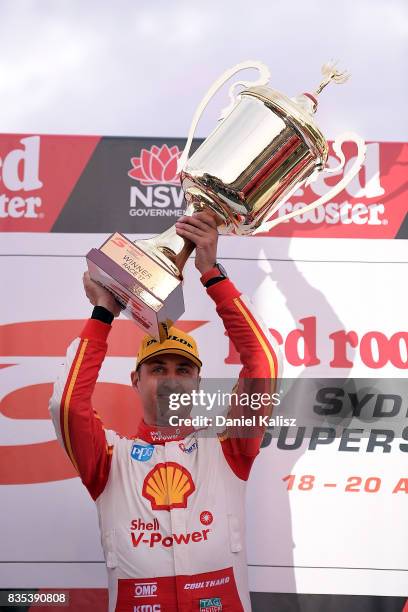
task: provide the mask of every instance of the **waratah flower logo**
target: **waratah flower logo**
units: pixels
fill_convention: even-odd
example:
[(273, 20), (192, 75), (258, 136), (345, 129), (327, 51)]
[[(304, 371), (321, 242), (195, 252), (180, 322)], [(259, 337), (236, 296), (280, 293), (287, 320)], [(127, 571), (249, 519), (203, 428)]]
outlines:
[(150, 150), (142, 149), (140, 157), (134, 157), (130, 159), (133, 167), (128, 173), (130, 177), (137, 180), (143, 185), (151, 185), (164, 183), (178, 185), (180, 184), (179, 177), (177, 173), (177, 161), (181, 154), (177, 146), (169, 147), (165, 144), (160, 148), (156, 146), (152, 146)]

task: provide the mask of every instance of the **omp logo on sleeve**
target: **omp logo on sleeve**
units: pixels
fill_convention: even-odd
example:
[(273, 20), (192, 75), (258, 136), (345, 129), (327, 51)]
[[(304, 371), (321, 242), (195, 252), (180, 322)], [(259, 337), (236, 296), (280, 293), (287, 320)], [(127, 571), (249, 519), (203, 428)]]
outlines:
[(195, 490), (195, 486), (190, 473), (186, 468), (174, 462), (158, 463), (146, 476), (143, 484), (142, 495), (150, 501), (153, 510), (169, 510), (172, 508), (186, 508), (188, 498)]

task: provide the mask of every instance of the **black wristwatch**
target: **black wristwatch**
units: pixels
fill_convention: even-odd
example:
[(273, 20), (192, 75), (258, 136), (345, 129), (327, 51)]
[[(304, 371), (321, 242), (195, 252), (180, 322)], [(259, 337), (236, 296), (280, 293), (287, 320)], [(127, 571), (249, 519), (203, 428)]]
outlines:
[(215, 284), (228, 278), (228, 275), (224, 267), (219, 263), (215, 262), (213, 267), (208, 271), (201, 276), (201, 281), (206, 288), (207, 288)]

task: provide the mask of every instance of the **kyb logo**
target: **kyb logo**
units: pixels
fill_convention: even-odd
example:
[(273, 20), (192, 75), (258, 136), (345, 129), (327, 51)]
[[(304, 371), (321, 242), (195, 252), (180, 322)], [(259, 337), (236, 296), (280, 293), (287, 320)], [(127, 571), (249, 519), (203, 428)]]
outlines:
[[(336, 202), (331, 202), (283, 222), (287, 223), (304, 224), (308, 222), (312, 224), (372, 225), (385, 225), (389, 222), (384, 216), (385, 206), (377, 200), (386, 193), (381, 184), (380, 161), (380, 143), (372, 143), (367, 145), (367, 153), (362, 169), (358, 175), (348, 184)], [(313, 182), (306, 188), (302, 187), (296, 191), (290, 200), (279, 209), (278, 216), (282, 216), (293, 211), (300, 210), (304, 206), (311, 203), (328, 192), (334, 184), (333, 177), (339, 181), (348, 171), (355, 161), (351, 156), (347, 161), (343, 169), (329, 174), (322, 172), (317, 180)], [(334, 168), (339, 162), (332, 156), (328, 157), (328, 167)], [(376, 198), (377, 203), (366, 203), (366, 199)]]
[(44, 215), (39, 211), (42, 203), (40, 196), (32, 196), (26, 197), (27, 193), (36, 191), (42, 188), (43, 184), (39, 179), (40, 141), (40, 136), (31, 136), (20, 140), (21, 147), (11, 150), (0, 158), (0, 218), (40, 218)]
[(131, 157), (132, 169), (128, 171), (128, 176), (139, 182), (140, 186), (132, 186), (130, 190), (130, 204), (129, 215), (134, 216), (147, 217), (156, 216), (174, 216), (178, 217), (182, 215), (184, 195), (177, 172), (177, 163), (181, 153), (177, 146), (169, 147), (165, 144), (160, 147), (154, 146), (149, 149), (142, 149), (139, 157)]

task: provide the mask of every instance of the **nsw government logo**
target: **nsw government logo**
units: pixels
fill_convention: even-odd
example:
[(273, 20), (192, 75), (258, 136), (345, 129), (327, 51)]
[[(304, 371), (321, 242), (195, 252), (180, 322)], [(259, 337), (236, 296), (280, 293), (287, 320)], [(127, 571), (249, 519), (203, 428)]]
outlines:
[(150, 445), (143, 445), (134, 443), (132, 447), (131, 452), (131, 456), (134, 460), (143, 462), (150, 459), (154, 451), (154, 446), (149, 444)]
[(200, 612), (222, 612), (222, 607), (221, 598), (217, 597), (212, 598), (200, 599)]
[(130, 189), (130, 203), (129, 214), (140, 218), (161, 217), (182, 217), (183, 210), (184, 194), (180, 184), (179, 176), (177, 172), (177, 163), (181, 153), (177, 145), (169, 147), (166, 143), (160, 147), (153, 144), (150, 149), (142, 148), (139, 157), (131, 157), (132, 168), (128, 172), (128, 176), (139, 183), (139, 185), (132, 185)]

